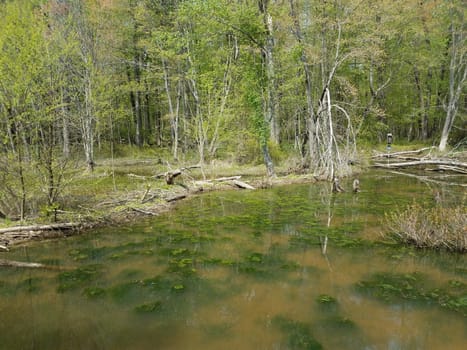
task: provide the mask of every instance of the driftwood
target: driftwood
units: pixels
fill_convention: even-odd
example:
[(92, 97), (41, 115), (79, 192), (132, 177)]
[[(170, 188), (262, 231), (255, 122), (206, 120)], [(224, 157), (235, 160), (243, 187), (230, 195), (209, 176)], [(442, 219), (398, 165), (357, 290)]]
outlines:
[(156, 213), (142, 209), (133, 207), (130, 207), (130, 209), (136, 212), (141, 213), (143, 214), (152, 216), (157, 215)]
[(381, 158), (398, 158), (405, 155), (414, 154), (419, 154), (424, 152), (425, 151), (430, 150), (437, 147), (431, 146), (433, 147), (427, 147), (416, 150), (402, 151), (396, 152), (378, 153), (371, 157), (374, 159)]
[(397, 171), (390, 171), (391, 173), (399, 175), (402, 175), (418, 179), (420, 181), (428, 183), (433, 183), (442, 185), (455, 186), (467, 187), (467, 184), (455, 182), (442, 181), (438, 180), (432, 178), (427, 176), (417, 175), (409, 173)]
[(353, 184), (353, 192), (356, 193), (360, 191), (360, 183), (358, 179), (354, 179)]
[(459, 167), (451, 166), (440, 165), (435, 169), (432, 170), (437, 171), (449, 171), (458, 173), (463, 174), (467, 174), (467, 169), (464, 169)]
[(21, 226), (17, 226), (6, 228), (0, 229), (0, 234), (15, 232), (28, 232), (41, 231), (64, 230), (80, 228), (83, 225), (79, 223), (55, 223), (57, 224), (39, 225)]
[(454, 160), (434, 159), (422, 159), (418, 161), (397, 162), (389, 163), (374, 163), (373, 166), (376, 167), (392, 169), (399, 168), (403, 168), (417, 166), (445, 166), (454, 167), (451, 169), (459, 168), (467, 170), (467, 163), (462, 162)]
[(239, 180), (241, 177), (241, 175), (236, 176), (226, 177), (217, 178), (211, 181), (222, 182), (223, 182), (235, 180)]
[(3, 245), (0, 245), (0, 250), (9, 251), (8, 247)]
[(252, 190), (256, 189), (252, 186), (242, 181), (237, 180), (233, 180), (232, 183), (234, 185), (239, 188), (244, 189), (248, 189)]
[(332, 192), (336, 193), (341, 192), (345, 192), (345, 191), (340, 185), (339, 180), (336, 176), (333, 180), (332, 188)]
[(30, 268), (42, 268), (46, 267), (46, 266), (40, 263), (23, 262), (17, 261), (8, 260), (0, 259), (0, 267), (11, 267)]
[(180, 200), (186, 198), (186, 195), (182, 194), (183, 195), (179, 195), (166, 199), (167, 202), (172, 202)]
[(192, 166), (184, 167), (174, 170), (159, 174), (153, 176), (153, 178), (165, 178), (166, 182), (169, 186), (174, 184), (174, 180), (177, 176), (181, 175), (184, 171), (196, 168), (201, 168), (201, 166), (199, 165), (194, 165)]

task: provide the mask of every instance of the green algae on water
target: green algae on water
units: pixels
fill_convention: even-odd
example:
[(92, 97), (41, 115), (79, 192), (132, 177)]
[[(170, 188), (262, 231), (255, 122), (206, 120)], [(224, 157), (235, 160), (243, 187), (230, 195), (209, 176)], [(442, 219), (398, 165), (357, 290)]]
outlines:
[(155, 302), (138, 305), (133, 309), (138, 313), (151, 313), (159, 311), (162, 307), (162, 303), (161, 301), (157, 301)]
[(273, 320), (273, 324), (283, 332), (286, 338), (288, 348), (293, 349), (318, 350), (323, 349), (323, 347), (314, 337), (311, 331), (311, 327), (309, 324), (297, 321), (292, 320), (282, 316), (276, 316)]
[(368, 279), (357, 283), (357, 289), (361, 292), (386, 302), (410, 301), (420, 305), (438, 305), (444, 308), (460, 313), (467, 317), (467, 289), (465, 283), (455, 280), (450, 280), (446, 285), (432, 287), (433, 283), (420, 273), (415, 272), (405, 274), (383, 273), (375, 273)]
[(77, 288), (88, 282), (89, 282), (97, 278), (100, 272), (101, 266), (99, 265), (87, 265), (73, 270), (60, 273), (58, 277), (59, 283), (57, 290), (60, 293)]

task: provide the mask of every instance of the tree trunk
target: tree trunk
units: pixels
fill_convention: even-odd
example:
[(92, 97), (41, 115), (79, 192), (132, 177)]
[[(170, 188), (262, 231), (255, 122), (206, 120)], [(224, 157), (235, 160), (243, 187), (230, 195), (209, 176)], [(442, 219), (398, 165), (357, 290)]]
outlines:
[[(169, 117), (171, 130), (172, 146), (172, 155), (175, 160), (178, 158), (178, 119), (179, 103), (179, 99), (177, 99), (177, 110), (175, 114), (173, 105), (169, 79), (167, 63), (165, 59), (162, 59), (162, 63), (164, 75), (164, 86), (166, 93), (169, 109)], [(179, 87), (177, 87), (177, 92), (179, 91)], [(178, 86), (181, 84), (179, 82)]]
[(83, 145), (87, 167), (91, 173), (94, 169), (94, 137), (93, 122), (92, 99), (92, 92), (91, 79), (89, 69), (86, 73), (85, 88), (85, 106), (84, 113), (81, 124), (82, 128)]
[[(316, 155), (316, 117), (314, 111), (312, 91), (312, 78), (308, 62), (308, 58), (304, 49), (302, 50), (300, 59), (303, 65), (305, 82), (307, 107), (307, 117), (306, 121), (308, 134), (304, 141), (308, 141), (308, 148), (310, 160), (310, 166), (314, 166), (317, 162)], [(303, 45), (304, 41), (298, 16), (295, 10), (294, 0), (290, 0), (291, 15), (294, 22), (294, 33), (296, 38), (300, 45)]]
[(450, 132), (454, 123), (457, 112), (459, 99), (464, 88), (464, 84), (467, 77), (467, 65), (464, 52), (465, 38), (465, 34), (462, 26), (457, 32), (453, 24), (451, 24), (451, 49), (450, 47), (451, 54), (449, 72), (449, 80), (448, 103), (445, 107), (446, 113), (446, 117), (443, 128), (439, 145), (439, 150), (443, 153), (446, 149)]
[(279, 145), (279, 138), (280, 130), (276, 107), (276, 89), (275, 70), (273, 53), (274, 47), (273, 25), (273, 21), (272, 17), (268, 11), (268, 0), (260, 1), (260, 8), (263, 14), (263, 18), (266, 30), (266, 41), (263, 50), (264, 62), (266, 69), (267, 82), (266, 85), (266, 113), (265, 117), (270, 131), (270, 140)]

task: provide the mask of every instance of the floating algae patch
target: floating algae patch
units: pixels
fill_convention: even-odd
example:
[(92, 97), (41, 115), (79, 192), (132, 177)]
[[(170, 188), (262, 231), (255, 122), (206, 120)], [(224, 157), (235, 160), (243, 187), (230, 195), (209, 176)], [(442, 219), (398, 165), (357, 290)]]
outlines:
[(326, 294), (320, 294), (316, 299), (317, 304), (321, 313), (330, 314), (336, 314), (339, 308), (339, 304), (336, 298)]
[(114, 301), (121, 303), (126, 303), (136, 299), (142, 295), (141, 288), (141, 283), (137, 280), (131, 281), (118, 284), (108, 288), (107, 293)]
[(99, 276), (101, 267), (100, 265), (88, 265), (76, 269), (71, 271), (61, 272), (58, 277), (59, 285), (57, 290), (60, 294), (66, 291), (75, 289), (95, 279)]
[(338, 315), (336, 316), (327, 318), (323, 320), (320, 324), (325, 328), (329, 330), (341, 331), (342, 330), (353, 330), (357, 329), (355, 322), (353, 322), (350, 318), (344, 317)]
[(428, 284), (433, 285), (426, 277), (419, 273), (415, 272), (406, 274), (382, 273), (375, 273), (367, 280), (361, 281), (357, 283), (357, 290), (363, 293), (384, 301), (393, 303), (399, 301), (407, 300), (422, 306), (425, 305), (437, 305), (462, 314), (467, 317), (467, 289), (465, 283), (455, 280), (451, 280), (446, 284), (441, 286), (429, 287)]
[(250, 274), (259, 279), (277, 279), (284, 275), (283, 274), (297, 269), (299, 265), (286, 259), (277, 251), (272, 250), (267, 255), (259, 252), (254, 252), (247, 255), (238, 265), (240, 273), (241, 272)]
[(153, 313), (158, 311), (161, 310), (162, 306), (162, 302), (160, 301), (157, 301), (149, 303), (138, 305), (133, 309), (138, 313)]
[(105, 296), (106, 292), (107, 291), (103, 288), (97, 287), (88, 287), (83, 290), (83, 295), (89, 298), (97, 298)]
[(287, 347), (291, 349), (297, 349), (316, 350), (323, 349), (323, 347), (314, 337), (311, 331), (311, 327), (309, 324), (292, 320), (281, 316), (276, 316), (273, 320), (273, 324), (282, 331), (285, 336), (286, 340)]

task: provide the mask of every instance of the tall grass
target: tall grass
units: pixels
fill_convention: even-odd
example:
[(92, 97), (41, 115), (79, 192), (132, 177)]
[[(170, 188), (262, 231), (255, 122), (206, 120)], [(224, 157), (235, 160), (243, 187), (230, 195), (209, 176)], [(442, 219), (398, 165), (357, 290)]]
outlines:
[(408, 206), (405, 210), (386, 214), (386, 222), (389, 229), (386, 234), (396, 239), (401, 242), (414, 245), (421, 248), (445, 249), (450, 251), (467, 252), (467, 208), (463, 206), (448, 208), (439, 207), (425, 208), (418, 204), (413, 204)]

